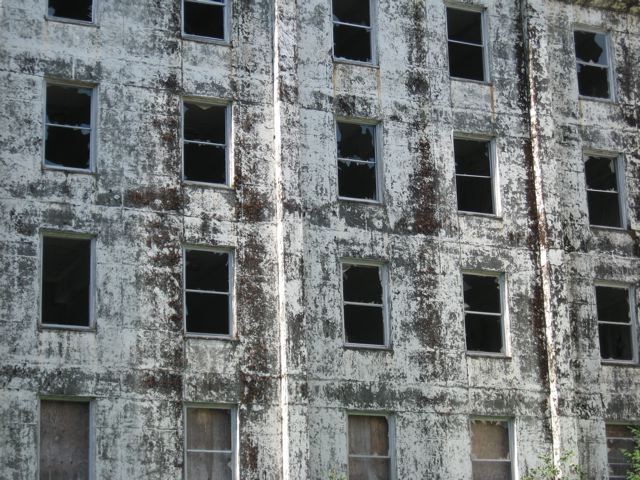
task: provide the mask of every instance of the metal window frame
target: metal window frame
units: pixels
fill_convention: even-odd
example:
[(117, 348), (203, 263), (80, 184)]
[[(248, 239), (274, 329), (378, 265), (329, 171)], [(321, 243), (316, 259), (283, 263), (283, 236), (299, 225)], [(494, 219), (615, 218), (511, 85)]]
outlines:
[[(448, 2), (444, 2), (445, 14), (445, 28), (447, 44), (447, 68), (449, 71), (449, 78), (459, 81), (464, 81), (485, 84), (491, 83), (492, 78), (490, 67), (491, 61), (490, 57), (489, 30), (487, 8), (482, 5), (473, 5), (464, 3)], [(447, 13), (448, 9), (479, 13), (481, 16), (481, 25), (482, 45), (458, 41), (452, 41), (455, 43), (482, 47), (483, 65), (484, 71), (482, 80), (477, 80), (452, 76), (450, 72), (448, 46), (450, 41), (449, 37), (447, 17)]]
[(91, 0), (92, 5), (91, 16), (91, 21), (81, 20), (65, 17), (60, 17), (53, 15), (49, 15), (48, 8), (49, 10), (49, 0), (47, 0), (45, 4), (45, 19), (51, 21), (81, 25), (87, 26), (91, 26), (98, 27), (97, 11), (98, 12), (97, 6), (98, 0)]
[[(190, 338), (220, 339), (225, 340), (232, 340), (236, 338), (235, 305), (235, 249), (231, 247), (217, 246), (208, 246), (189, 244), (184, 244), (182, 247), (182, 289), (183, 311), (183, 329), (185, 337)], [(229, 286), (228, 299), (228, 326), (229, 334), (221, 334), (197, 332), (191, 332), (187, 330), (187, 323), (186, 300), (187, 293), (186, 284), (186, 255), (187, 251), (201, 251), (215, 253), (223, 253), (228, 255), (228, 282)]]
[[(332, 59), (334, 63), (342, 63), (374, 67), (379, 66), (376, 36), (377, 26), (377, 2), (374, 0), (369, 0), (370, 24), (368, 27), (360, 25), (352, 24), (345, 22), (335, 21), (333, 18), (333, 0), (331, 0), (329, 5), (331, 22), (331, 47)], [(339, 57), (335, 55), (335, 38), (334, 29), (336, 24), (356, 27), (368, 30), (369, 31), (371, 55), (371, 61), (368, 62)]]
[(347, 478), (348, 480), (349, 461), (352, 456), (349, 451), (350, 440), (349, 421), (349, 416), (382, 417), (386, 418), (388, 426), (388, 441), (389, 449), (387, 457), (377, 456), (369, 456), (361, 455), (355, 457), (364, 458), (389, 458), (389, 480), (397, 480), (396, 437), (396, 416), (393, 412), (377, 410), (370, 411), (366, 410), (359, 410), (345, 410), (346, 441), (347, 463)]
[[(618, 230), (626, 230), (629, 223), (629, 215), (627, 209), (627, 195), (624, 157), (621, 153), (594, 149), (584, 149), (582, 156), (585, 185), (587, 212), (588, 217), (588, 191), (599, 192), (603, 191), (588, 188), (586, 172), (586, 162), (591, 157), (609, 158), (613, 160), (616, 170), (616, 182), (618, 202), (618, 207), (620, 219), (620, 226), (615, 227), (604, 225), (592, 224), (589, 217), (589, 224), (590, 228)], [(606, 193), (613, 193), (611, 192), (603, 192)]]
[[(63, 80), (44, 77), (43, 82), (42, 138), (41, 166), (43, 170), (71, 172), (81, 174), (93, 174), (97, 173), (96, 164), (98, 104), (98, 84), (72, 80)], [(81, 130), (84, 128), (47, 123), (47, 87), (50, 85), (70, 88), (89, 89), (92, 91), (91, 99), (90, 126), (89, 163), (89, 168), (85, 169), (61, 166), (46, 165), (46, 131), (49, 124), (57, 126)]]
[[(593, 284), (593, 294), (595, 310), (595, 314), (598, 328), (601, 323), (612, 324), (607, 322), (601, 322), (597, 315), (597, 296), (596, 292), (598, 287), (616, 288), (624, 290), (627, 290), (629, 306), (629, 321), (631, 340), (631, 345), (633, 356), (631, 360), (609, 359), (603, 359), (599, 351), (601, 363), (607, 365), (635, 365), (639, 363), (640, 359), (639, 349), (640, 343), (639, 334), (640, 336), (640, 329), (638, 325), (637, 306), (638, 306), (637, 297), (637, 291), (635, 287), (628, 283), (605, 280), (596, 280)], [(598, 339), (599, 341), (599, 328), (598, 329)], [(598, 350), (600, 349), (598, 341)]]
[[(629, 427), (637, 427), (639, 426), (637, 422), (627, 421), (607, 421), (606, 419), (604, 423), (605, 427), (605, 445), (610, 438), (627, 439), (627, 437), (609, 437), (607, 434), (606, 427), (610, 425), (615, 425)], [(609, 463), (609, 456), (607, 451), (606, 466), (607, 464), (607, 478), (611, 480), (626, 480), (627, 476), (611, 476), (608, 472), (611, 463)], [(634, 437), (630, 437), (629, 439), (634, 440)], [(619, 463), (615, 465), (620, 465)]]
[[(608, 30), (578, 23), (573, 26), (572, 32), (572, 36), (574, 51), (574, 57), (576, 61), (576, 84), (578, 87), (578, 98), (589, 100), (615, 102), (617, 97), (617, 93), (616, 88), (614, 72), (614, 61), (613, 48), (611, 40), (611, 34)], [(609, 97), (596, 97), (579, 94), (579, 88), (577, 72), (577, 64), (605, 68), (609, 71), (607, 77), (609, 89)], [(604, 35), (605, 39), (605, 45), (608, 61), (606, 66), (594, 63), (579, 61), (575, 49), (575, 32), (582, 32), (600, 34)]]
[[(198, 41), (206, 43), (210, 43), (230, 46), (231, 8), (231, 0), (181, 0), (181, 37), (186, 40)], [(185, 23), (184, 18), (185, 6), (185, 2), (203, 4), (213, 6), (219, 6), (223, 8), (223, 19), (224, 37), (222, 38), (211, 37), (188, 33), (185, 32)]]
[(471, 415), (468, 420), (469, 444), (469, 453), (472, 466), (474, 462), (500, 462), (507, 463), (507, 461), (499, 459), (473, 459), (472, 436), (472, 424), (477, 421), (498, 422), (502, 422), (507, 424), (508, 432), (509, 452), (510, 458), (509, 462), (511, 467), (511, 476), (513, 480), (518, 478), (517, 474), (518, 470), (517, 465), (517, 451), (516, 432), (515, 432), (517, 424), (516, 418), (506, 416), (493, 416)]
[[(230, 453), (232, 461), (232, 480), (238, 480), (239, 476), (239, 457), (238, 453), (239, 439), (239, 409), (237, 404), (229, 403), (193, 402), (185, 402), (183, 405), (183, 413), (184, 437), (183, 441), (184, 461), (183, 472), (184, 478), (188, 478), (188, 449), (188, 418), (187, 413), (189, 409), (227, 410), (230, 411), (231, 425), (230, 424), (231, 434), (231, 451), (226, 453)], [(221, 450), (219, 453), (223, 453)]]

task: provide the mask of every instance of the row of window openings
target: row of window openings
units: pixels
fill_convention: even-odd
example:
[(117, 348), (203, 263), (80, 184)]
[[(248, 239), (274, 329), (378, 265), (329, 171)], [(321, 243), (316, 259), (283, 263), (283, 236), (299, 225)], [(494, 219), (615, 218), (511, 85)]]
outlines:
[[(92, 401), (80, 399), (40, 399), (40, 478), (92, 478)], [(238, 427), (236, 406), (215, 406), (193, 405), (185, 407), (185, 478), (192, 480), (208, 479), (235, 480), (238, 476)], [(390, 480), (395, 478), (394, 415), (385, 414), (347, 413), (348, 480)], [(510, 480), (516, 477), (516, 466), (513, 458), (514, 446), (513, 420), (483, 417), (469, 419), (472, 474), (473, 480)], [(605, 424), (609, 475), (610, 480), (624, 479), (631, 466), (622, 452), (632, 450), (635, 446), (631, 426), (622, 424)]]
[[(90, 327), (92, 323), (92, 272), (94, 239), (52, 235), (43, 235), (42, 324), (52, 326)], [(233, 253), (229, 251), (186, 248), (184, 252), (184, 287), (185, 329), (187, 333), (201, 335), (232, 336), (233, 300)], [(385, 264), (346, 262), (342, 264), (342, 284), (344, 337), (346, 346), (390, 347), (390, 326), (388, 306), (388, 272)], [(507, 313), (504, 275), (498, 274), (466, 272), (462, 274), (466, 348), (468, 352), (508, 355)], [(635, 312), (635, 290), (628, 287), (602, 284), (595, 287), (598, 326), (601, 356), (603, 360), (637, 362), (637, 350)]]
[[(94, 89), (47, 83), (46, 95), (45, 140), (45, 165), (49, 167), (86, 171), (91, 169), (92, 117), (94, 98)], [(210, 184), (229, 185), (228, 126), (230, 122), (230, 109), (225, 105), (188, 102), (183, 102), (183, 174), (186, 181)], [(379, 186), (378, 125), (337, 121), (336, 126), (336, 142), (338, 173), (338, 192), (340, 198), (360, 200), (379, 201), (381, 196)], [(491, 139), (466, 138), (454, 138), (454, 151), (458, 211), (488, 214), (497, 214), (495, 147)], [(585, 164), (585, 171), (590, 224), (599, 226), (624, 227), (625, 220), (622, 214), (620, 188), (620, 160), (614, 156), (588, 155)]]
[[(486, 50), (486, 38), (485, 11), (476, 9), (464, 9), (448, 7), (446, 11), (449, 69), (450, 77), (481, 81), (488, 81), (488, 64)], [(338, 59), (373, 64), (375, 56), (375, 50), (372, 0), (332, 0), (333, 44), (333, 56)], [(613, 95), (608, 36), (604, 33), (580, 30), (575, 30), (574, 41), (579, 92), (581, 96), (610, 99)], [(183, 0), (183, 31), (184, 35), (224, 41), (228, 38), (227, 0)], [(86, 22), (94, 22), (94, 0), (89, 0), (48, 0), (48, 13), (50, 17)]]

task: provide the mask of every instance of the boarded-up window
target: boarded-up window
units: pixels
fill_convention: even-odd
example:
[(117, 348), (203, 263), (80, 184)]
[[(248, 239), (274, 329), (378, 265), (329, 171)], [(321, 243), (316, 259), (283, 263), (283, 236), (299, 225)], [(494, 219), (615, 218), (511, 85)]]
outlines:
[(468, 351), (498, 353), (504, 353), (502, 304), (501, 281), (499, 276), (474, 274), (463, 274), (463, 281), (466, 345)]
[(188, 407), (186, 423), (187, 427), (186, 439), (187, 445), (187, 458), (186, 462), (187, 480), (232, 480), (234, 472), (233, 438), (232, 419), (234, 410), (226, 408), (202, 408)]
[(622, 480), (626, 479), (631, 466), (623, 451), (632, 451), (635, 447), (634, 437), (632, 432), (630, 426), (626, 425), (612, 424), (606, 424), (606, 433), (608, 461), (609, 480)]
[(74, 401), (42, 400), (40, 406), (40, 480), (88, 480), (90, 473), (90, 403), (86, 401)]
[(474, 480), (512, 480), (512, 467), (510, 449), (509, 421), (482, 419), (473, 419), (471, 423), (471, 455)]
[(217, 105), (202, 103), (184, 102), (183, 113), (183, 126), (184, 146), (183, 159), (184, 179), (189, 181), (218, 184), (227, 184), (227, 107), (223, 105)]
[(391, 462), (389, 435), (389, 423), (387, 417), (381, 416), (349, 415), (348, 420), (349, 454), (349, 480), (386, 480), (390, 478)]
[(630, 361), (634, 359), (634, 345), (632, 320), (630, 302), (633, 291), (626, 288), (607, 286), (596, 286), (596, 299), (599, 333), (600, 354), (603, 360), (622, 360)]
[(342, 263), (345, 338), (347, 343), (352, 344), (385, 345), (387, 336), (384, 280), (383, 282), (384, 269), (382, 265), (361, 265)]

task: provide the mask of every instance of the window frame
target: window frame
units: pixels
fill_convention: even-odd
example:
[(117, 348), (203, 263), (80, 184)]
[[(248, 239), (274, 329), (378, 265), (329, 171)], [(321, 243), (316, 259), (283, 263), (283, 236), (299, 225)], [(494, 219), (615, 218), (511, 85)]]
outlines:
[[(470, 133), (454, 131), (452, 139), (453, 149), (454, 173), (455, 180), (456, 210), (459, 215), (468, 215), (492, 218), (501, 218), (502, 214), (502, 206), (500, 200), (500, 196), (499, 167), (497, 159), (497, 151), (496, 138), (490, 135)], [(460, 210), (458, 209), (457, 186), (457, 179), (459, 175), (456, 171), (455, 166), (455, 140), (467, 140), (481, 142), (487, 142), (489, 145), (489, 152), (490, 174), (492, 193), (493, 213), (488, 213)], [(480, 177), (485, 178), (487, 177), (463, 174), (460, 176), (471, 177)]]
[(88, 445), (89, 457), (88, 461), (89, 465), (89, 476), (87, 480), (96, 480), (96, 429), (95, 425), (96, 407), (96, 401), (95, 397), (85, 396), (55, 395), (42, 394), (37, 396), (37, 442), (36, 446), (37, 454), (37, 478), (40, 478), (41, 464), (41, 447), (42, 435), (41, 437), (42, 423), (41, 419), (42, 411), (42, 401), (57, 402), (68, 402), (87, 403), (89, 407), (89, 437)]
[[(333, 18), (333, 0), (330, 0), (329, 10), (330, 8), (331, 32), (331, 54), (333, 63), (339, 63), (357, 65), (378, 68), (379, 66), (376, 36), (377, 28), (377, 0), (369, 0), (370, 26), (366, 27), (345, 22), (335, 21)], [(335, 40), (334, 29), (336, 23), (342, 25), (351, 26), (369, 30), (370, 34), (371, 62), (350, 59), (336, 56), (335, 53)]]
[[(611, 425), (628, 427), (640, 427), (639, 423), (632, 421), (621, 421), (615, 420), (609, 421), (605, 419), (604, 421), (605, 431), (605, 447), (607, 451), (606, 459), (606, 463), (607, 479), (612, 478), (609, 473), (609, 469), (610, 467), (608, 449), (607, 445), (609, 438), (614, 438), (621, 439), (626, 437), (609, 437), (607, 433), (607, 426)], [(621, 478), (626, 479), (626, 477), (615, 476), (614, 479)]]
[[(351, 455), (349, 449), (350, 442), (349, 421), (349, 416), (386, 417), (388, 427), (389, 463), (389, 480), (397, 480), (396, 435), (396, 415), (392, 412), (376, 410), (375, 411), (359, 410), (345, 410), (345, 420), (347, 464), (347, 480), (349, 477), (349, 462)], [(387, 458), (385, 457), (367, 456), (363, 455), (358, 457), (373, 458)]]
[[(41, 166), (42, 170), (59, 171), (81, 174), (93, 174), (97, 173), (96, 165), (97, 135), (98, 105), (98, 84), (88, 82), (53, 79), (46, 76), (43, 80), (43, 99), (42, 122), (42, 141)], [(47, 136), (46, 131), (49, 124), (47, 121), (47, 89), (48, 85), (64, 87), (92, 89), (90, 120), (91, 120), (90, 133), (89, 156), (89, 168), (87, 169), (50, 165), (46, 165), (46, 146)], [(66, 126), (58, 124), (50, 124), (53, 126), (61, 126), (64, 128), (82, 129), (83, 128)]]
[(517, 455), (517, 448), (516, 429), (517, 423), (516, 418), (512, 417), (496, 416), (471, 415), (468, 420), (469, 444), (469, 458), (473, 469), (473, 462), (500, 462), (503, 460), (495, 459), (496, 460), (488, 459), (473, 459), (472, 428), (472, 423), (475, 421), (502, 422), (506, 423), (508, 428), (509, 454), (510, 454), (511, 476), (512, 480), (518, 480)]
[[(593, 149), (584, 149), (582, 156), (583, 177), (585, 182), (585, 198), (587, 210), (587, 216), (590, 228), (610, 230), (626, 230), (629, 224), (629, 218), (627, 208), (628, 203), (627, 200), (626, 177), (625, 172), (626, 163), (622, 153)], [(620, 226), (617, 227), (604, 225), (592, 224), (589, 212), (588, 191), (601, 192), (600, 190), (589, 189), (586, 174), (586, 163), (589, 157), (609, 158), (615, 161), (618, 205), (620, 220)]]
[(49, 7), (49, 0), (46, 0), (45, 7), (45, 13), (44, 18), (48, 21), (52, 21), (57, 22), (74, 24), (86, 26), (98, 27), (97, 11), (98, 12), (97, 6), (98, 0), (91, 0), (92, 2), (91, 21), (82, 20), (74, 19), (66, 17), (60, 17), (53, 15), (49, 15), (48, 11)]
[[(41, 229), (39, 233), (39, 246), (38, 250), (39, 276), (38, 313), (37, 327), (41, 330), (63, 330), (95, 332), (97, 330), (96, 313), (96, 250), (97, 236), (93, 234), (73, 231), (45, 229)], [(63, 238), (77, 240), (90, 240), (90, 267), (89, 290), (89, 326), (57, 324), (44, 323), (42, 314), (43, 304), (44, 280), (44, 237)]]
[[(185, 479), (188, 478), (188, 452), (190, 451), (187, 446), (188, 444), (188, 409), (230, 410), (231, 426), (231, 446), (232, 480), (238, 480), (239, 476), (239, 457), (238, 452), (239, 448), (239, 409), (237, 404), (229, 403), (193, 402), (184, 402), (183, 407), (183, 426), (184, 430), (183, 447), (183, 474)], [(207, 452), (215, 452), (213, 451), (204, 451)]]
[[(383, 190), (382, 159), (382, 148), (383, 122), (373, 119), (366, 119), (358, 117), (350, 117), (336, 116), (334, 119), (334, 142), (336, 165), (337, 197), (339, 201), (364, 203), (374, 205), (384, 205)], [(339, 190), (339, 166), (341, 161), (358, 161), (353, 159), (343, 158), (338, 156), (338, 123), (363, 126), (361, 125), (374, 126), (374, 146), (375, 160), (374, 164), (376, 187), (376, 199), (371, 199), (341, 196)], [(362, 163), (370, 163), (363, 160)]]
[[(180, 130), (181, 150), (181, 180), (183, 184), (210, 188), (229, 189), (233, 189), (233, 147), (231, 139), (233, 138), (232, 120), (233, 116), (233, 105), (231, 101), (220, 99), (201, 97), (187, 96), (183, 96), (180, 108), (180, 116), (181, 126)], [(185, 125), (185, 104), (206, 105), (225, 108), (225, 183), (206, 182), (193, 180), (189, 180), (185, 178), (185, 142), (186, 142), (184, 133)], [(188, 142), (211, 144), (207, 142), (198, 142), (190, 141)]]
[[(489, 30), (487, 8), (482, 5), (465, 4), (446, 2), (444, 3), (445, 13), (444, 21), (446, 36), (446, 49), (447, 67), (449, 79), (465, 82), (469, 82), (486, 85), (491, 84), (492, 78), (490, 66), (491, 62), (490, 55)], [(461, 77), (452, 76), (450, 71), (449, 48), (449, 36), (447, 20), (447, 11), (448, 9), (479, 13), (481, 16), (481, 23), (483, 67), (484, 71), (482, 80), (478, 80)], [(467, 42), (453, 40), (454, 43), (479, 47), (480, 45)]]
[[(572, 45), (574, 48), (574, 53), (576, 78), (576, 85), (579, 99), (612, 103), (616, 103), (617, 94), (615, 82), (613, 49), (611, 39), (611, 33), (606, 29), (602, 29), (592, 26), (577, 23), (573, 25), (572, 31)], [(585, 95), (581, 95), (579, 85), (577, 67), (580, 64), (591, 66), (602, 67), (601, 65), (589, 62), (579, 61), (575, 47), (575, 32), (585, 32), (605, 35), (605, 45), (608, 63), (606, 67), (608, 71), (607, 77), (609, 89), (609, 97), (596, 97)]]
[[(231, 17), (231, 0), (181, 0), (181, 38), (185, 40), (229, 46), (231, 45), (230, 37)], [(218, 5), (223, 7), (223, 22), (224, 36), (222, 39), (213, 37), (209, 37), (195, 34), (185, 33), (185, 26), (184, 15), (185, 9), (185, 2), (197, 3), (207, 5)]]
[[(507, 276), (506, 272), (475, 269), (461, 269), (460, 273), (461, 289), (461, 304), (463, 315), (463, 323), (465, 352), (467, 356), (480, 357), (511, 358), (510, 331), (510, 322), (508, 305)], [(466, 313), (478, 314), (492, 316), (498, 316), (489, 312), (466, 311), (464, 299), (464, 275), (498, 278), (499, 283), (501, 312), (500, 315), (501, 320), (502, 352), (491, 352), (479, 350), (467, 350), (467, 344), (466, 319)]]
[[(639, 353), (638, 351), (640, 343), (638, 336), (640, 332), (638, 325), (637, 309), (638, 305), (637, 298), (637, 289), (632, 285), (627, 283), (604, 280), (596, 280), (593, 284), (593, 293), (598, 340), (598, 351), (601, 364), (606, 365), (637, 365), (639, 362)], [(630, 313), (629, 320), (631, 340), (631, 345), (633, 356), (632, 360), (610, 359), (603, 359), (600, 350), (600, 341), (599, 327), (601, 323), (612, 324), (608, 322), (601, 322), (598, 317), (597, 310), (597, 296), (596, 289), (599, 287), (617, 288), (627, 290), (629, 305), (629, 311)]]
[[(235, 250), (233, 247), (215, 246), (208, 246), (189, 244), (182, 244), (182, 280), (183, 330), (185, 337), (190, 338), (215, 339), (222, 340), (232, 340), (236, 339), (235, 291)], [(215, 253), (224, 253), (228, 255), (228, 280), (229, 290), (227, 294), (228, 298), (228, 326), (229, 334), (224, 334), (197, 332), (191, 332), (187, 330), (187, 315), (186, 304), (187, 292), (186, 283), (187, 279), (186, 270), (186, 251), (201, 251)]]
[[(347, 257), (339, 258), (340, 285), (341, 299), (342, 322), (343, 346), (347, 348), (384, 350), (392, 350), (391, 335), (391, 328), (389, 302), (390, 279), (388, 262), (382, 260)], [(358, 266), (377, 267), (380, 273), (382, 292), (382, 305), (384, 340), (384, 344), (351, 343), (347, 341), (344, 292), (344, 284), (343, 265), (349, 265)], [(348, 302), (353, 303), (357, 304), (357, 302)]]

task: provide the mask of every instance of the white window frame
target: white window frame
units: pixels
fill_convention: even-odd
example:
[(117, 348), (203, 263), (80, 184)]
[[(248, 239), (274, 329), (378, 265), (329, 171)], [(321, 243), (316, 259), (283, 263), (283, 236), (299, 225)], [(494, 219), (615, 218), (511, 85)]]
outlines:
[[(354, 410), (345, 410), (346, 422), (346, 441), (347, 463), (347, 480), (348, 478), (349, 466), (351, 457), (358, 458), (389, 458), (389, 480), (396, 480), (397, 476), (396, 472), (397, 468), (396, 464), (397, 460), (396, 455), (396, 421), (395, 414), (390, 412), (380, 411)], [(349, 451), (350, 440), (349, 421), (349, 416), (383, 417), (386, 418), (388, 426), (388, 440), (389, 450), (388, 457), (367, 455), (351, 455)]]
[(469, 439), (469, 450), (471, 463), (473, 467), (473, 462), (498, 462), (507, 463), (507, 461), (499, 459), (473, 459), (472, 440), (472, 423), (476, 421), (503, 422), (507, 424), (508, 430), (509, 451), (510, 457), (509, 462), (511, 466), (511, 478), (514, 480), (518, 479), (517, 456), (517, 446), (515, 430), (516, 428), (516, 419), (512, 417), (490, 416), (485, 416), (471, 415), (468, 423)]
[[(349, 258), (341, 258), (339, 262), (341, 297), (343, 341), (345, 347), (353, 348), (376, 349), (386, 350), (391, 348), (391, 334), (389, 304), (389, 268), (387, 262), (376, 260)], [(384, 344), (375, 344), (351, 343), (347, 341), (346, 328), (345, 304), (370, 306), (381, 306), (383, 315)], [(381, 279), (382, 295), (383, 305), (355, 302), (348, 302), (344, 300), (344, 283), (343, 266), (345, 265), (372, 267), (377, 267)]]
[(49, 15), (48, 11), (49, 7), (49, 0), (46, 0), (45, 7), (45, 19), (50, 21), (54, 21), (64, 23), (69, 23), (87, 26), (98, 26), (97, 17), (97, 4), (99, 0), (92, 0), (91, 21), (80, 20), (64, 17), (60, 17), (53, 15)]
[[(628, 225), (627, 201), (625, 175), (625, 163), (623, 155), (620, 153), (590, 149), (583, 150), (583, 166), (587, 207), (587, 214), (590, 228), (621, 230), (626, 230)], [(603, 191), (588, 188), (588, 184), (586, 174), (586, 163), (589, 157), (609, 158), (613, 160), (616, 170), (616, 176), (618, 204), (620, 219), (620, 226), (616, 227), (604, 225), (592, 224), (588, 209), (588, 191), (601, 192)]]
[[(233, 188), (233, 164), (232, 166), (233, 151), (231, 139), (233, 134), (232, 125), (232, 111), (233, 107), (231, 102), (219, 99), (186, 96), (182, 98), (181, 109), (181, 127), (180, 131), (181, 139), (181, 177), (184, 184), (201, 186), (213, 188), (218, 188), (229, 189)], [(225, 183), (205, 182), (186, 179), (184, 174), (185, 168), (184, 147), (186, 142), (209, 145), (220, 146), (222, 145), (208, 142), (185, 140), (184, 130), (185, 126), (185, 104), (200, 105), (225, 108)]]
[[(629, 421), (630, 422), (620, 421), (605, 421), (605, 446), (606, 446), (609, 439), (616, 439), (625, 440), (630, 437), (609, 437), (607, 433), (606, 428), (609, 425), (613, 425), (629, 427), (639, 427), (639, 424)], [(614, 480), (626, 480), (627, 476), (612, 476), (608, 474), (609, 469), (612, 464), (609, 461), (608, 450), (607, 453), (606, 463), (607, 469), (607, 479)], [(632, 441), (635, 438), (631, 437)], [(619, 465), (618, 463), (613, 465)]]
[[(576, 24), (572, 30), (572, 42), (574, 49), (574, 57), (576, 64), (576, 85), (578, 88), (578, 97), (582, 99), (609, 102), (615, 102), (617, 93), (615, 88), (614, 65), (613, 51), (611, 43), (611, 34), (606, 30), (580, 24)], [(609, 97), (594, 97), (580, 94), (577, 72), (577, 64), (604, 68), (608, 69), (608, 73), (607, 77), (609, 89)], [(605, 46), (608, 62), (606, 67), (600, 64), (589, 62), (579, 61), (575, 49), (575, 32), (584, 32), (604, 35), (605, 39)]]
[[(497, 150), (495, 137), (481, 134), (475, 134), (460, 132), (453, 132), (454, 173), (456, 182), (456, 207), (458, 214), (467, 215), (473, 215), (496, 218), (502, 216), (502, 212), (499, 191), (500, 187), (499, 176), (499, 168), (497, 158)], [(455, 140), (466, 140), (489, 143), (489, 150), (490, 174), (492, 193), (493, 213), (488, 213), (460, 210), (457, 209), (457, 180), (458, 176), (484, 178), (489, 177), (479, 175), (459, 174), (455, 171)]]
[[(447, 45), (447, 67), (450, 79), (485, 84), (491, 83), (489, 40), (488, 17), (485, 6), (451, 3), (445, 3), (445, 26)], [(471, 46), (482, 47), (483, 65), (483, 80), (477, 80), (452, 76), (450, 72), (450, 67), (448, 50), (449, 42)], [(447, 12), (448, 9), (479, 13), (481, 16), (481, 26), (482, 44), (478, 44), (454, 40), (450, 40), (448, 31)]]
[[(98, 85), (89, 83), (46, 78), (43, 81), (43, 88), (42, 135), (42, 144), (41, 165), (44, 170), (49, 170), (70, 172), (83, 174), (91, 174), (96, 173), (96, 163), (97, 125)], [(49, 85), (71, 88), (88, 89), (92, 90), (91, 100), (90, 125), (89, 168), (85, 169), (69, 167), (50, 165), (46, 165), (46, 155), (47, 127), (48, 125), (79, 130), (88, 130), (85, 128), (58, 124), (47, 122), (47, 87)]]
[[(232, 466), (232, 480), (238, 480), (239, 472), (239, 457), (238, 453), (239, 437), (239, 424), (238, 413), (239, 409), (237, 404), (223, 403), (210, 403), (186, 402), (183, 407), (184, 431), (184, 479), (188, 478), (188, 452), (216, 453), (230, 453)], [(231, 424), (231, 451), (224, 450), (189, 450), (187, 446), (188, 444), (188, 417), (187, 413), (189, 409), (200, 409), (227, 410), (230, 412)]]
[(82, 396), (54, 395), (39, 395), (37, 401), (37, 456), (38, 460), (37, 465), (37, 478), (40, 478), (41, 463), (40, 465), (41, 455), (40, 456), (41, 447), (41, 431), (42, 427), (41, 420), (41, 405), (43, 401), (56, 402), (69, 402), (88, 403), (89, 407), (89, 443), (88, 447), (89, 453), (89, 478), (86, 480), (94, 480), (96, 477), (95, 467), (96, 469), (96, 442), (95, 419), (96, 411), (95, 398)]
[[(383, 204), (383, 190), (382, 186), (383, 182), (382, 169), (382, 146), (383, 124), (379, 121), (354, 117), (341, 117), (339, 116), (335, 118), (334, 138), (336, 165), (336, 173), (338, 196), (338, 200), (342, 201), (366, 203), (379, 205)], [(364, 164), (374, 164), (376, 188), (376, 199), (370, 199), (341, 196), (339, 193), (339, 166), (341, 162), (352, 162)], [(374, 127), (374, 162), (338, 157), (338, 123), (362, 126), (370, 126)]]
[[(484, 270), (462, 269), (460, 275), (461, 287), (461, 305), (463, 313), (464, 330), (465, 338), (464, 336), (465, 351), (468, 356), (476, 356), (503, 357), (508, 358), (511, 356), (510, 335), (510, 327), (508, 305), (507, 283), (506, 272), (501, 272)], [(487, 312), (467, 311), (465, 307), (464, 296), (464, 275), (498, 278), (499, 283), (500, 297), (500, 305), (501, 311), (500, 315), (501, 321), (501, 328), (503, 352), (490, 352), (478, 350), (467, 350), (466, 313), (497, 317), (499, 315)]]
[[(43, 329), (57, 329), (81, 331), (96, 331), (95, 299), (96, 295), (96, 236), (92, 234), (78, 232), (44, 229), (39, 232), (39, 273), (40, 277), (39, 281), (38, 310), (38, 328)], [(89, 325), (85, 326), (43, 323), (43, 317), (42, 313), (43, 305), (44, 279), (44, 237), (65, 238), (75, 240), (90, 240), (90, 269), (89, 290), (90, 294), (89, 299)]]
[[(235, 252), (233, 248), (229, 247), (212, 247), (208, 246), (185, 244), (182, 248), (182, 286), (183, 308), (183, 326), (185, 337), (192, 338), (225, 339), (227, 340), (236, 338), (235, 305)], [(186, 285), (186, 251), (201, 251), (220, 254), (221, 253), (228, 254), (228, 278), (229, 292), (225, 293), (228, 297), (228, 334), (222, 334), (198, 332), (189, 332), (187, 329), (187, 319), (186, 302), (187, 292), (213, 293), (222, 296), (223, 292), (195, 290), (187, 290)]]
[[(600, 351), (600, 359), (602, 364), (617, 364), (634, 365), (639, 362), (638, 350), (639, 346), (638, 337), (637, 300), (637, 293), (635, 287), (626, 283), (602, 280), (598, 280), (594, 282), (593, 289), (595, 311), (598, 329), (598, 341), (599, 339), (599, 328), (600, 324), (615, 325), (621, 325), (620, 323), (608, 322), (601, 322), (597, 315), (597, 300), (596, 289), (599, 287), (615, 288), (627, 290), (629, 306), (629, 319), (630, 325), (631, 345), (633, 356), (631, 360), (603, 359)], [(599, 342), (598, 343), (598, 350), (600, 349)]]
[[(231, 4), (231, 0), (181, 0), (181, 34), (183, 39), (225, 45), (230, 45), (230, 27), (231, 11), (230, 13)], [(185, 31), (185, 20), (184, 16), (185, 8), (185, 2), (196, 3), (207, 5), (221, 6), (223, 7), (224, 37), (223, 39), (187, 33)]]
[[(343, 63), (367, 66), (378, 66), (377, 55), (377, 43), (375, 38), (377, 29), (377, 17), (376, 4), (375, 0), (369, 0), (370, 24), (368, 27), (361, 25), (354, 24), (334, 20), (333, 9), (333, 0), (330, 0), (330, 9), (332, 44), (332, 58), (334, 63)], [(369, 31), (370, 40), (371, 58), (370, 62), (355, 60), (336, 56), (334, 51), (335, 47), (335, 42), (334, 29), (336, 24), (364, 29)]]

